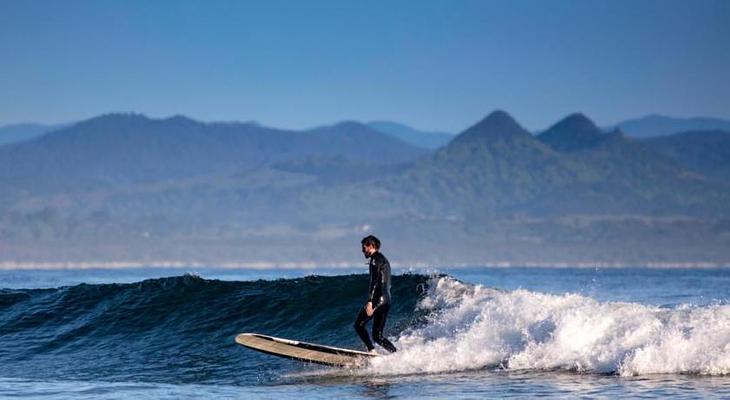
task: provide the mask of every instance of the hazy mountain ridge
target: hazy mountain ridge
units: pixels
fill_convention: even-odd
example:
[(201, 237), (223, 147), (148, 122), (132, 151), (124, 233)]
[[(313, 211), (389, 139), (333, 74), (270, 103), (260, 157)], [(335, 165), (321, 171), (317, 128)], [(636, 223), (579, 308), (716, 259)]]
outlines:
[(400, 123), (389, 121), (373, 121), (366, 124), (374, 129), (398, 138), (416, 146), (428, 149), (435, 149), (445, 145), (454, 138), (453, 134), (442, 132), (422, 131)]
[(538, 140), (546, 144), (557, 151), (570, 151), (577, 150), (594, 146), (600, 141), (605, 139), (607, 135), (590, 120), (584, 115), (580, 113), (576, 113), (565, 118), (537, 136)]
[[(409, 160), (424, 154), (422, 150), (356, 123), (345, 123), (299, 132), (274, 129), (252, 124), (228, 123), (202, 123), (180, 116), (159, 120), (133, 114), (111, 114), (81, 122), (30, 141), (0, 147), (0, 180), (22, 186), (34, 192), (63, 191), (66, 185), (72, 190), (86, 188), (77, 184), (88, 181), (92, 188), (114, 185), (187, 178), (214, 174), (229, 175), (238, 171), (302, 157), (324, 156), (329, 157), (340, 156), (353, 160), (372, 163), (397, 163)], [(53, 182), (62, 182), (58, 188)]]
[(677, 161), (687, 169), (710, 178), (721, 180), (730, 183), (730, 130), (725, 131), (717, 130), (708, 130), (706, 131), (691, 131), (665, 136), (649, 138), (642, 140), (647, 146), (664, 155)]
[(574, 172), (560, 156), (551, 149), (538, 141), (505, 112), (496, 111), (460, 134), (446, 146), (440, 149), (431, 157), (418, 160), (414, 166), (392, 183), (392, 187), (401, 186), (426, 206), (427, 212), (490, 215), (520, 206), (555, 181), (565, 179)]
[[(623, 121), (611, 126), (600, 128), (605, 132), (611, 132), (620, 129), (629, 137), (643, 138), (670, 135), (687, 131), (730, 130), (730, 120), (708, 117), (696, 117), (680, 118), (653, 114), (642, 117)], [(389, 121), (372, 121), (364, 124), (375, 130), (424, 149), (435, 149), (446, 144), (457, 135), (451, 133), (436, 131), (420, 130), (399, 122)], [(73, 124), (52, 124), (24, 123), (0, 126), (0, 145), (32, 139), (53, 131)], [(254, 121), (239, 122), (217, 123), (222, 124), (261, 125)], [(536, 131), (537, 136), (545, 131)]]
[(683, 132), (692, 131), (719, 130), (730, 131), (730, 120), (720, 119), (722, 118), (701, 117), (679, 118), (653, 114), (639, 118), (623, 121), (612, 127), (606, 128), (608, 130), (612, 130), (619, 128), (631, 137), (642, 138), (670, 135)]
[[(668, 152), (657, 151), (651, 142), (629, 139), (620, 132), (603, 133), (583, 114), (570, 115), (536, 138), (504, 111), (496, 111), (455, 137), (450, 143), (430, 154), (353, 121), (296, 133), (252, 124), (204, 124), (181, 116), (156, 121), (139, 115), (110, 115), (88, 120), (29, 142), (0, 147), (0, 233), (9, 257), (68, 257), (134, 254), (143, 258), (196, 254), (205, 259), (238, 260), (255, 258), (329, 260), (349, 253), (338, 249), (373, 229), (402, 251), (442, 262), (463, 262), (493, 257), (518, 261), (527, 257), (567, 257), (573, 260), (648, 259), (681, 257), (717, 259), (725, 257), (730, 239), (728, 187), (687, 167)], [(685, 242), (686, 253), (667, 253), (667, 243)], [(440, 250), (433, 255), (417, 250), (423, 245)]]
[(701, 177), (689, 173), (678, 162), (656, 152), (648, 146), (624, 136), (620, 131), (605, 134), (584, 116), (577, 114), (567, 117), (536, 138), (531, 135), (506, 113), (499, 110), (459, 135), (447, 146), (437, 151), (433, 157), (421, 159), (392, 186), (401, 186), (420, 200), (414, 202), (431, 205), (424, 210), (443, 212), (448, 209), (471, 215), (495, 216), (526, 212), (538, 216), (561, 215), (579, 212), (606, 214), (636, 213), (669, 214), (726, 213), (729, 208), (721, 202), (728, 198), (727, 190), (708, 183)]

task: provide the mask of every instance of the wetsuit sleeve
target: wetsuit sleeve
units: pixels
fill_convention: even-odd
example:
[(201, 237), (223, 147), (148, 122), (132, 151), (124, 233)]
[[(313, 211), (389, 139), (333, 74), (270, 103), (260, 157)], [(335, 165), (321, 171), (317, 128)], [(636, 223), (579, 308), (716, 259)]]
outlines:
[(383, 257), (379, 266), (379, 280), (381, 299), (382, 299), (377, 306), (374, 311), (384, 307), (390, 307), (390, 282), (391, 276), (390, 269), (390, 265), (387, 259)]
[(381, 265), (376, 261), (370, 275), (370, 285), (369, 289), (368, 302), (373, 302), (376, 293), (382, 291), (378, 289), (380, 289), (382, 284), (382, 274)]

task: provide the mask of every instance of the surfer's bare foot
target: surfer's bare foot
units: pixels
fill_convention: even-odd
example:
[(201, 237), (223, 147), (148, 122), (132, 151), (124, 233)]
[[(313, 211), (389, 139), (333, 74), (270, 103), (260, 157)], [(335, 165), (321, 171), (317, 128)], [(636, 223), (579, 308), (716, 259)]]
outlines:
[(378, 355), (380, 354), (375, 350), (377, 349), (372, 349), (368, 351), (369, 354)]

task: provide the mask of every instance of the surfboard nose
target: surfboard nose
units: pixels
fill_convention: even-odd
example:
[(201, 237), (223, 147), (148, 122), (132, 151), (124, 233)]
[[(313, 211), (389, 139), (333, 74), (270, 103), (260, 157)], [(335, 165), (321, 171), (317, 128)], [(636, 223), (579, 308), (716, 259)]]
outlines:
[(253, 335), (252, 333), (241, 333), (237, 335), (236, 334), (235, 341), (237, 343), (243, 345), (247, 342), (249, 337)]

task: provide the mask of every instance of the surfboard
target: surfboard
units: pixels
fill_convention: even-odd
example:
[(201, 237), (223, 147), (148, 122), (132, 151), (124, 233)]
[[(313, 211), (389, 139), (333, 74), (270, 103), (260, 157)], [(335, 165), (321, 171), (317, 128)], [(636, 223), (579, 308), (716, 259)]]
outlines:
[(365, 352), (322, 345), (286, 339), (254, 333), (241, 333), (236, 336), (235, 341), (236, 343), (251, 349), (276, 356), (288, 358), (301, 361), (333, 366), (355, 367), (364, 365), (368, 359), (379, 355)]

